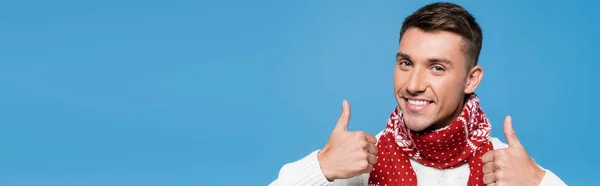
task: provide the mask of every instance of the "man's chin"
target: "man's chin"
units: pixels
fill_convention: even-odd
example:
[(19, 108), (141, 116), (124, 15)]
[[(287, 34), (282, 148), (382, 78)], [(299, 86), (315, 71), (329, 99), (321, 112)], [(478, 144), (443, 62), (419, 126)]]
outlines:
[(414, 121), (409, 119), (405, 119), (405, 126), (410, 130), (415, 132), (419, 132), (426, 131), (431, 125), (426, 122), (422, 121)]

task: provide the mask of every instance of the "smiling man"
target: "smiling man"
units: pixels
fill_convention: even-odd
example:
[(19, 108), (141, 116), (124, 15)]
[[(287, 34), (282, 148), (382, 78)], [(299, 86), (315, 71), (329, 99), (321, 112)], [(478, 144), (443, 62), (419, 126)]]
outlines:
[(472, 16), (460, 6), (449, 3), (433, 3), (422, 8), (406, 18), (400, 31), (400, 40), (394, 73), (394, 94), (398, 104), (391, 114), (385, 129), (375, 136), (361, 131), (351, 132), (346, 130), (350, 117), (349, 103), (344, 100), (341, 115), (327, 143), (322, 150), (317, 150), (300, 160), (284, 165), (279, 172), (279, 177), (271, 183), (272, 186), (295, 185), (445, 185), (496, 185), (566, 185), (553, 173), (537, 165), (522, 146), (512, 128), (511, 118), (506, 116), (503, 127), (508, 145), (491, 136), (491, 126), (479, 103), (479, 99), (474, 92), (483, 77), (483, 68), (477, 64), (482, 44), (482, 31)]

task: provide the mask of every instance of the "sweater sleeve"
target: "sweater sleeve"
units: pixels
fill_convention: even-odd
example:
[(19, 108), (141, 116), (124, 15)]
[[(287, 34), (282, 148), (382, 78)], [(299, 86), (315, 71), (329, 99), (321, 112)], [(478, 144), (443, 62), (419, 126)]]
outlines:
[(289, 163), (285, 165), (281, 168), (277, 179), (272, 182), (269, 186), (305, 186), (330, 186), (334, 182), (329, 182), (323, 174), (320, 168), (317, 156), (319, 150), (316, 150), (307, 156), (301, 159), (294, 162)]
[(540, 182), (539, 186), (567, 186), (567, 184), (563, 182), (560, 178), (549, 170), (544, 170), (545, 172), (544, 177), (543, 177), (541, 182)]
[[(320, 150), (315, 150), (307, 156), (297, 161), (286, 164), (281, 168), (277, 179), (270, 183), (269, 186), (291, 186), (289, 185), (298, 186), (340, 186), (344, 185), (362, 186), (366, 186), (368, 181), (369, 174), (367, 173), (350, 178), (346, 179), (340, 179), (329, 182), (324, 175), (320, 167), (317, 156)], [(384, 131), (381, 131), (375, 136), (378, 140)]]

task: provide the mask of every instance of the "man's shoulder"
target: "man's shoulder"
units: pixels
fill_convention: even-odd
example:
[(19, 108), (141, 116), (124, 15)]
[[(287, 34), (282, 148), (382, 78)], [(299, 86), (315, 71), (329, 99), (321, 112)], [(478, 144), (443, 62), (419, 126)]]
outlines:
[[(490, 140), (491, 141), (494, 148), (495, 149), (507, 148), (508, 146), (507, 144), (503, 142), (499, 139), (495, 137), (491, 137)], [(380, 131), (377, 135), (374, 136), (376, 137), (378, 141), (379, 139), (380, 138), (382, 134), (383, 136), (384, 131)]]

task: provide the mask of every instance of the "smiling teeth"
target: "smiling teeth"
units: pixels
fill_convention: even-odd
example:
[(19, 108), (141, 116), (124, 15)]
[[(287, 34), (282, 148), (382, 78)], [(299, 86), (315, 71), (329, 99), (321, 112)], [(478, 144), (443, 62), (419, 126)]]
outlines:
[(408, 100), (409, 103), (413, 105), (421, 106), (426, 104), (430, 102), (426, 101), (418, 100)]

